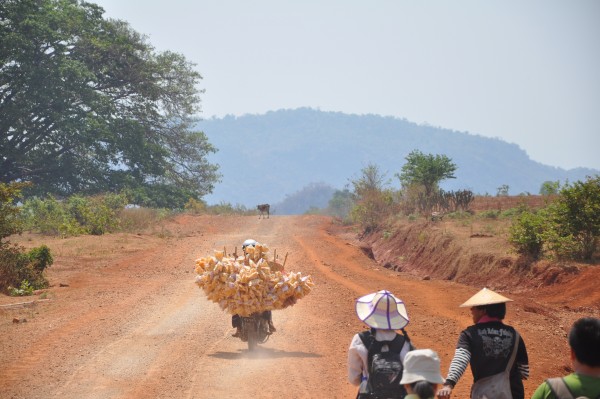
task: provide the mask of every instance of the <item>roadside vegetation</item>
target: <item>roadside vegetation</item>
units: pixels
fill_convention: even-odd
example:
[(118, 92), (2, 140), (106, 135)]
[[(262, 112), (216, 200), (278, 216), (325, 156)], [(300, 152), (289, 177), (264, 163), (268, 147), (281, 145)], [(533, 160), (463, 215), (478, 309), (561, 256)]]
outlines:
[(48, 287), (48, 282), (44, 275), (44, 270), (53, 264), (53, 259), (50, 248), (45, 245), (26, 251), (23, 247), (10, 243), (10, 236), (31, 232), (44, 236), (65, 238), (82, 235), (101, 235), (111, 233), (137, 233), (154, 228), (162, 222), (181, 213), (217, 215), (256, 215), (256, 210), (249, 210), (243, 206), (224, 203), (209, 206), (204, 201), (191, 198), (181, 209), (151, 208), (131, 204), (125, 193), (115, 194), (110, 193), (85, 196), (77, 194), (64, 198), (57, 198), (51, 195), (44, 198), (34, 197), (24, 199), (23, 190), (31, 186), (31, 183), (0, 183), (0, 291), (15, 296), (31, 295), (36, 290)]
[(559, 192), (555, 200), (542, 209), (522, 209), (519, 215), (515, 217), (510, 230), (509, 240), (518, 253), (537, 259), (544, 256), (560, 260), (567, 259), (581, 260), (591, 262), (598, 248), (600, 233), (600, 176), (588, 178), (585, 182), (579, 181), (564, 186)]
[(46, 268), (52, 265), (53, 259), (49, 248), (44, 245), (27, 251), (22, 247), (11, 243), (6, 238), (12, 235), (21, 233), (23, 224), (20, 215), (20, 209), (15, 203), (21, 196), (21, 191), (29, 185), (25, 183), (16, 183), (8, 184), (0, 183), (0, 289), (11, 295), (31, 295), (35, 289), (40, 289), (48, 286), (48, 282), (43, 273)]
[[(541, 185), (540, 196), (544, 199), (535, 206), (529, 205), (526, 201), (506, 209), (492, 208), (475, 211), (472, 206), (477, 197), (470, 190), (446, 191), (439, 188), (439, 183), (445, 179), (454, 178), (456, 167), (452, 160), (442, 155), (425, 154), (415, 150), (406, 157), (406, 162), (399, 173), (395, 174), (401, 184), (397, 188), (391, 187), (391, 182), (373, 163), (364, 168), (359, 176), (349, 180), (352, 190), (336, 191), (329, 203), (327, 212), (347, 224), (353, 223), (359, 226), (363, 235), (382, 230), (387, 237), (393, 234), (394, 226), (399, 220), (407, 222), (449, 220), (459, 225), (469, 225), (476, 221), (483, 222), (483, 230), (476, 233), (482, 235), (502, 235), (522, 261), (530, 263), (542, 259), (561, 261), (570, 260), (593, 263), (597, 257), (600, 232), (600, 176), (589, 177), (584, 181), (578, 181), (560, 186), (559, 182), (545, 182)], [(508, 198), (508, 185), (498, 187), (497, 200)], [(524, 200), (531, 195), (522, 195)]]

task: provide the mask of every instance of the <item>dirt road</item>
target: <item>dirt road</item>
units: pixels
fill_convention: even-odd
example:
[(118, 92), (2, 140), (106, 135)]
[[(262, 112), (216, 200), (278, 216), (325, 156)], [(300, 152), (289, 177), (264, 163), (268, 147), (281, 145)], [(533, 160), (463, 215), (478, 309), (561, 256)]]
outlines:
[[(354, 298), (381, 289), (389, 289), (405, 301), (411, 320), (407, 330), (418, 348), (432, 348), (440, 354), (445, 375), (460, 330), (470, 324), (469, 311), (457, 307), (477, 289), (449, 282), (418, 279), (381, 268), (362, 253), (353, 235), (333, 226), (329, 218), (314, 216), (230, 217), (184, 216), (155, 234), (120, 234), (101, 237), (81, 237), (65, 240), (45, 240), (57, 258), (48, 274), (53, 287), (31, 307), (13, 304), (35, 299), (0, 297), (0, 397), (9, 398), (352, 398), (357, 390), (346, 380), (346, 351), (353, 334), (365, 328), (354, 314)], [(194, 260), (224, 246), (231, 252), (248, 237), (266, 243), (281, 255), (288, 253), (286, 269), (311, 274), (316, 285), (315, 290), (291, 308), (272, 312), (277, 331), (256, 353), (249, 353), (245, 344), (232, 336), (230, 317), (209, 301), (194, 283)], [(565, 373), (568, 366), (565, 334), (574, 319), (592, 313), (598, 318), (598, 308), (567, 309), (555, 295), (551, 304), (541, 291), (525, 295), (504, 294), (516, 300), (510, 305), (506, 322), (515, 326), (525, 339), (530, 356), (531, 378), (525, 383), (528, 396), (545, 377)], [(454, 398), (467, 398), (471, 377), (467, 372), (457, 386)], [(25, 236), (22, 244), (33, 245)]]

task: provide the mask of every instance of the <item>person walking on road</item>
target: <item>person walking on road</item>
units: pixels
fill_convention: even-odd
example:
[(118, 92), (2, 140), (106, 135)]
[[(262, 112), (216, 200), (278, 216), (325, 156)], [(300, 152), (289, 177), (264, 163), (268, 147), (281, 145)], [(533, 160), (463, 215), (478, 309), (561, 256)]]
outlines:
[(568, 399), (583, 398), (596, 399), (600, 398), (600, 319), (589, 317), (578, 319), (573, 325), (568, 336), (570, 348), (570, 356), (573, 366), (574, 373), (561, 378), (554, 378), (548, 379), (537, 388), (531, 399)]
[(445, 383), (438, 393), (440, 399), (450, 398), (453, 389), (470, 363), (474, 383), (471, 389), (471, 398), (480, 399), (485, 397), (497, 399), (524, 399), (524, 388), (522, 380), (527, 379), (529, 375), (528, 357), (524, 341), (513, 327), (503, 323), (506, 313), (506, 302), (513, 301), (491, 290), (484, 288), (459, 307), (469, 307), (474, 324), (461, 332)]
[[(399, 398), (404, 398), (406, 392), (400, 382), (404, 368), (403, 364), (406, 354), (414, 348), (403, 328), (410, 322), (403, 301), (386, 289), (357, 298), (355, 307), (358, 318), (367, 325), (370, 329), (354, 335), (349, 347), (347, 360), (348, 376), (349, 382), (360, 387), (357, 398), (372, 398), (376, 399)], [(401, 330), (403, 334), (398, 334), (395, 330)]]

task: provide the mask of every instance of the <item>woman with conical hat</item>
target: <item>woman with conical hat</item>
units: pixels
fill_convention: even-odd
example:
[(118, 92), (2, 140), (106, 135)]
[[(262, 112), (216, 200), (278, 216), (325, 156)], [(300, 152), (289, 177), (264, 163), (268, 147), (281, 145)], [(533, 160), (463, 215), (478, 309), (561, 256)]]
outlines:
[[(454, 387), (470, 363), (474, 383), (471, 389), (471, 398), (476, 399), (525, 399), (524, 388), (522, 380), (528, 378), (529, 374), (528, 358), (525, 344), (522, 338), (514, 328), (503, 323), (506, 313), (506, 303), (513, 301), (487, 288), (483, 288), (459, 307), (469, 307), (474, 324), (461, 332), (444, 386), (438, 392), (438, 398), (449, 398)], [(491, 386), (490, 380), (506, 371), (509, 375), (509, 385), (505, 393), (499, 392), (485, 396), (479, 393), (483, 389), (487, 389), (485, 385)]]
[[(355, 307), (358, 318), (371, 329), (354, 335), (349, 347), (347, 364), (348, 368), (348, 380), (354, 385), (359, 386), (358, 398), (404, 398), (406, 391), (400, 383), (402, 376), (402, 371), (389, 377), (389, 381), (391, 381), (389, 390), (369, 379), (369, 370), (375, 353), (388, 352), (397, 353), (399, 360), (402, 364), (407, 353), (414, 349), (404, 329), (409, 322), (409, 318), (403, 301), (385, 289), (356, 299)], [(396, 330), (401, 330), (403, 334), (398, 334)]]

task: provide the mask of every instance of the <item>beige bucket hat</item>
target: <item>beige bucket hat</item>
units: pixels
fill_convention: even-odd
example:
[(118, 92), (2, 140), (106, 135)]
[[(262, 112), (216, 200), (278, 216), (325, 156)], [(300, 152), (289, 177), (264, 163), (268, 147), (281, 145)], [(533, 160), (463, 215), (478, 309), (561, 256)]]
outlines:
[(461, 305), (458, 307), (466, 307), (481, 306), (501, 303), (512, 302), (513, 300), (505, 297), (493, 291), (486, 288), (484, 288), (474, 295)]
[(403, 328), (408, 324), (409, 320), (405, 306), (402, 300), (396, 297), (390, 292), (386, 290), (382, 290), (377, 292), (366, 295), (357, 299), (356, 304), (356, 312), (359, 319), (372, 328), (394, 330), (398, 330)]
[(440, 360), (438, 354), (434, 351), (430, 349), (417, 349), (407, 353), (404, 360), (404, 368), (400, 384), (410, 384), (421, 381), (426, 381), (433, 384), (443, 384), (445, 381), (440, 372)]

